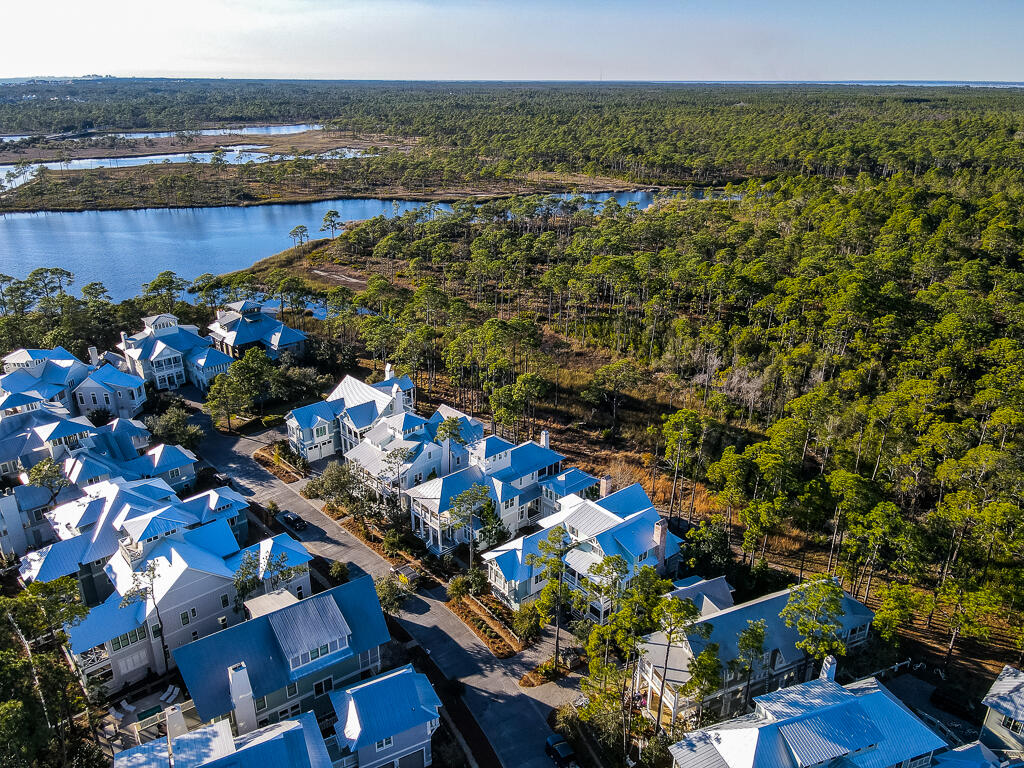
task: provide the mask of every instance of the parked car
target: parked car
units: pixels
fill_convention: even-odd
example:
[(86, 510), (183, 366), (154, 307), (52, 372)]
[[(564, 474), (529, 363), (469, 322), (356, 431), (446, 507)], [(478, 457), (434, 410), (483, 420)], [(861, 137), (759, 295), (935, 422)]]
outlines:
[(308, 527), (308, 523), (303, 518), (292, 512), (286, 512), (280, 516), (280, 520), (285, 524), (297, 531), (302, 531)]
[(415, 590), (420, 578), (419, 572), (409, 564), (398, 566), (394, 566), (390, 569), (396, 576), (400, 582), (411, 590)]
[(545, 746), (545, 752), (551, 759), (557, 768), (577, 768), (576, 756), (573, 747), (568, 743), (564, 737), (558, 734), (553, 734), (547, 738)]

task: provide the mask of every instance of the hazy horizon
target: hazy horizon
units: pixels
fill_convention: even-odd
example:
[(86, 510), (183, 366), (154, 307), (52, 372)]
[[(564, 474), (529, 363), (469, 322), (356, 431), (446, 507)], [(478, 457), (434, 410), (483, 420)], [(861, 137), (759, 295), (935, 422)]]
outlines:
[[(869, 0), (850, 12), (848, 4), (783, 0), (773, 3), (733, 0), (714, 5), (683, 0), (639, 0), (629, 5), (607, 0), (567, 0), (556, 7), (534, 0), (513, 3), (465, 0), (182, 0), (152, 22), (127, 0), (104, 0), (91, 4), (55, 0), (45, 8), (48, 19), (45, 46), (36, 35), (9, 35), (0, 58), (0, 79), (79, 77), (89, 73), (122, 77), (471, 81), (767, 83), (790, 82), (1018, 82), (1024, 79), (1024, 48), (1018, 41), (1024, 23), (1024, 2), (995, 0), (967, 5), (946, 0), (891, 3)], [(39, 8), (18, 4), (4, 10), (9, 30), (32, 29), (39, 25)]]

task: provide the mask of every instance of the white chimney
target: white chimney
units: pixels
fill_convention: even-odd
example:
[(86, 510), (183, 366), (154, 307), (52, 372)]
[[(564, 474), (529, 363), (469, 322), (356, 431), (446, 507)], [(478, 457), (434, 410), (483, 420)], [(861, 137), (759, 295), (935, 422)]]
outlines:
[(667, 530), (668, 526), (666, 521), (660, 517), (654, 526), (654, 534), (655, 548), (658, 564), (658, 573), (664, 573), (665, 567), (665, 558), (667, 543)]
[(549, 431), (545, 429), (541, 431), (540, 436), (540, 446), (544, 448), (550, 448), (550, 436)]
[(90, 346), (88, 349), (89, 356), (91, 365), (95, 367), (99, 365), (99, 357), (97, 348), (94, 346)]
[(229, 690), (235, 717), (236, 733), (240, 736), (255, 729), (257, 725), (253, 692), (245, 663), (241, 662), (228, 669), (229, 683)]
[(173, 705), (165, 709), (166, 727), (168, 741), (185, 734), (188, 730), (185, 721), (180, 705)]
[(834, 656), (830, 655), (824, 659), (819, 677), (820, 679), (834, 681), (837, 667), (837, 660)]
[(385, 364), (384, 375), (384, 379), (385, 381), (391, 378), (393, 371), (392, 366), (390, 362)]
[(128, 337), (125, 331), (121, 331), (120, 334), (121, 345), (123, 350), (127, 351), (128, 347)]
[(611, 493), (612, 479), (610, 475), (605, 475), (600, 478), (599, 493), (599, 497), (603, 498), (607, 496)]

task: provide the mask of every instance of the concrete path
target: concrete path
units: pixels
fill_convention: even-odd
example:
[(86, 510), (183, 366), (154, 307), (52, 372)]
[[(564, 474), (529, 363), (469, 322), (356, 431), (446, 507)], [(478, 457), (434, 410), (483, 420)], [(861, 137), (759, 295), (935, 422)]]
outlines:
[[(550, 768), (551, 762), (543, 752), (545, 738), (552, 733), (546, 721), (551, 709), (578, 696), (578, 677), (527, 689), (518, 686), (519, 677), (553, 653), (553, 634), (550, 630), (537, 644), (511, 659), (497, 660), (473, 632), (444, 606), (445, 591), (440, 588), (419, 591), (408, 601), (399, 620), (449, 679), (460, 679), (465, 685), (464, 700), (498, 755), (504, 768)], [(284, 437), (283, 428), (268, 430), (254, 436), (227, 436), (213, 430), (208, 417), (201, 413), (191, 418), (207, 432), (199, 451), (207, 462), (232, 480), (241, 493), (264, 505), (274, 500), (282, 511), (294, 512), (304, 518), (309, 526), (301, 532), (291, 532), (310, 552), (328, 559), (349, 562), (352, 576), (364, 573), (376, 577), (388, 572), (391, 565), (325, 514), (314, 504), (297, 493), (300, 484), (285, 484), (261, 467), (251, 456), (259, 447)]]

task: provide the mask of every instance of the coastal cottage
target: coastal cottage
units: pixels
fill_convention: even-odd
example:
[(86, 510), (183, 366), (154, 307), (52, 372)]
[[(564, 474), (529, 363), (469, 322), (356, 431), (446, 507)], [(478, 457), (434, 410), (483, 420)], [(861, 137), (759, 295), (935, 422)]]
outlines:
[(303, 357), (305, 351), (306, 336), (303, 332), (285, 325), (260, 303), (247, 300), (227, 304), (227, 309), (218, 311), (216, 320), (208, 329), (214, 347), (228, 357), (236, 359), (243, 357), (248, 348), (261, 347), (270, 359), (276, 360), (286, 352), (297, 358)]

